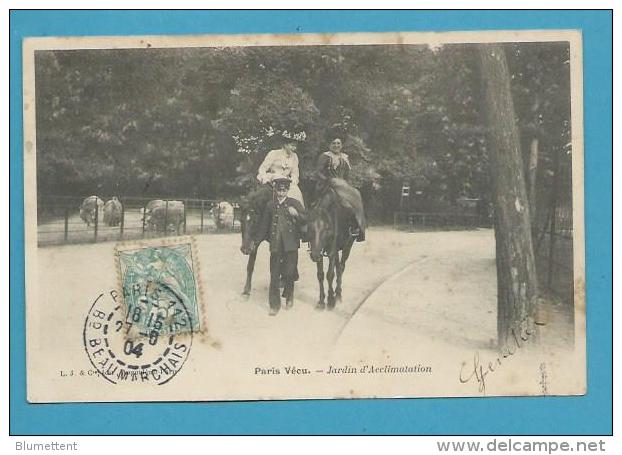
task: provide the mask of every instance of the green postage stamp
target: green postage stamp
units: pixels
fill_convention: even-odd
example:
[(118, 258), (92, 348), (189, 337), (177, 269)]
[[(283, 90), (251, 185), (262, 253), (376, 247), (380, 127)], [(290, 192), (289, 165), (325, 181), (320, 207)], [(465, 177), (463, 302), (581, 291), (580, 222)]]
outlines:
[(118, 247), (116, 252), (119, 281), (125, 307), (127, 322), (134, 324), (134, 335), (148, 337), (153, 332), (170, 335), (201, 332), (204, 328), (201, 307), (201, 291), (198, 276), (198, 266), (191, 237), (172, 239), (158, 239), (153, 241), (137, 242)]

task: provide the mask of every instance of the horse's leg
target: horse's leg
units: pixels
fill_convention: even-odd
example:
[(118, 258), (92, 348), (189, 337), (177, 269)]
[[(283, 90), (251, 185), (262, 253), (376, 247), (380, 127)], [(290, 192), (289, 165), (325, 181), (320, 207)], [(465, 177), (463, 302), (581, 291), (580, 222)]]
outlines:
[(247, 264), (247, 274), (243, 294), (247, 296), (250, 295), (252, 277), (254, 269), (256, 258), (257, 252), (256, 248), (249, 256)]
[(340, 261), (337, 267), (337, 279), (336, 294), (339, 301), (341, 300), (342, 292), (342, 279), (345, 268), (346, 262), (349, 257), (350, 252), (354, 242), (354, 239), (350, 237), (347, 241), (343, 248)]
[(343, 260), (339, 256), (339, 250), (335, 254), (335, 267), (336, 275), (335, 298), (336, 303), (341, 301), (342, 283), (342, 274), (343, 270), (341, 265)]
[(333, 286), (333, 282), (335, 277), (335, 267), (337, 251), (335, 253), (329, 256), (329, 262), (327, 274), (328, 291), (327, 304), (327, 308), (330, 309), (334, 308), (335, 304), (335, 295)]
[(319, 299), (316, 306), (317, 309), (325, 309), (325, 301), (324, 278), (323, 259), (321, 256), (316, 264), (317, 268), (317, 277), (319, 284)]

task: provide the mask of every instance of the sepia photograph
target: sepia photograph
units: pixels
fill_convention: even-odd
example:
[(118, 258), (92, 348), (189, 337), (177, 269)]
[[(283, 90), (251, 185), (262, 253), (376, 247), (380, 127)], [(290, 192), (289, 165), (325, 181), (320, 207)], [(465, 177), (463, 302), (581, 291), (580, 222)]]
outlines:
[(28, 401), (33, 402), (168, 401), (580, 395), (586, 394), (582, 72), (581, 32), (568, 30), (548, 31), (413, 33), (30, 38), (24, 41), (24, 144)]

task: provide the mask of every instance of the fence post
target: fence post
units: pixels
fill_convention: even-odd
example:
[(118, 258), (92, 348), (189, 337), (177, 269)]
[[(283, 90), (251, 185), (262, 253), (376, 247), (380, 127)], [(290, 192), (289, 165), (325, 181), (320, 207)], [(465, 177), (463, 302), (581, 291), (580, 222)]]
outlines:
[(184, 220), (184, 234), (186, 234), (187, 228), (186, 224), (187, 220), (187, 211), (189, 207), (188, 200), (189, 199), (186, 199), (183, 213), (184, 215), (183, 222)]
[(204, 200), (201, 200), (201, 219), (200, 228), (200, 232), (203, 233), (204, 225)]
[(98, 234), (99, 213), (99, 207), (96, 199), (95, 201), (95, 208), (94, 237), (94, 242), (97, 242)]
[(556, 224), (557, 212), (558, 194), (560, 167), (559, 153), (557, 150), (554, 157), (554, 163), (555, 173), (552, 194), (550, 230), (549, 233), (549, 249), (548, 266), (547, 287), (548, 291), (552, 290), (554, 258), (554, 248), (556, 233)]
[(120, 226), (119, 235), (120, 239), (122, 239), (124, 234), (124, 229), (125, 209), (125, 205), (121, 204), (121, 215)]
[(164, 235), (167, 236), (168, 234), (168, 209), (169, 201), (168, 198), (165, 202), (165, 208), (164, 227)]
[(64, 219), (64, 242), (67, 243), (68, 239), (68, 232), (69, 212), (69, 208), (67, 207), (65, 208)]
[(222, 225), (221, 212), (221, 207), (220, 203), (217, 203), (218, 210), (217, 211), (217, 218), (216, 223), (218, 230), (220, 230)]
[(550, 225), (549, 240), (549, 250), (548, 265), (547, 288), (549, 291), (552, 289), (552, 285), (554, 268), (554, 248), (556, 233), (556, 208), (554, 205), (553, 210), (553, 214)]
[(146, 208), (147, 204), (146, 204), (141, 208), (143, 209), (142, 212), (143, 216), (142, 217), (142, 238), (144, 238), (145, 234), (145, 230), (146, 216), (147, 216), (146, 212)]

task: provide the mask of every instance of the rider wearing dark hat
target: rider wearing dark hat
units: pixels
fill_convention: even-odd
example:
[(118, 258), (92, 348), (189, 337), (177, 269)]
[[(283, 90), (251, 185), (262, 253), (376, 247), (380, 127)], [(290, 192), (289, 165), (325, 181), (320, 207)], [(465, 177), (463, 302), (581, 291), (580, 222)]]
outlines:
[(276, 315), (281, 307), (281, 296), (279, 292), (280, 279), (283, 278), (284, 284), (283, 296), (286, 300), (286, 309), (293, 307), (294, 291), (294, 283), (298, 278), (297, 270), (298, 252), (300, 245), (300, 229), (307, 221), (307, 214), (301, 203), (297, 200), (288, 196), (291, 180), (286, 177), (277, 177), (272, 180), (274, 191), (274, 197), (268, 203), (257, 228), (255, 240), (257, 243), (266, 238), (270, 243), (270, 288), (269, 293), (270, 315)]

